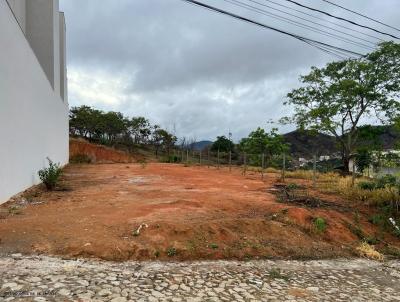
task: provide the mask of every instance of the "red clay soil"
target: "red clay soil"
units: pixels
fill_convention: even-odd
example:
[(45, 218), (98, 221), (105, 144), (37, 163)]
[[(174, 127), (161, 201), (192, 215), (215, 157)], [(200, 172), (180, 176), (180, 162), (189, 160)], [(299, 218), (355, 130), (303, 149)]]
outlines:
[[(310, 208), (277, 202), (276, 196), (268, 191), (277, 181), (276, 174), (267, 174), (263, 182), (258, 174), (241, 175), (241, 171), (193, 166), (189, 167), (169, 164), (103, 164), (99, 165), (71, 165), (66, 167), (60, 190), (52, 192), (36, 189), (24, 194), (25, 199), (18, 198), (2, 207), (3, 217), (0, 221), (0, 253), (20, 252), (25, 253), (41, 253), (61, 255), (68, 257), (95, 257), (109, 260), (146, 259), (180, 259), (184, 260), (205, 259), (294, 258), (301, 259), (352, 256), (359, 239), (347, 226), (354, 223), (354, 211), (341, 211), (331, 208)], [(324, 217), (328, 224), (326, 232), (318, 233), (313, 227), (312, 221), (316, 217)], [(359, 223), (366, 235), (373, 235), (376, 231), (364, 216), (359, 219)], [(27, 204), (18, 209), (13, 203), (21, 201)], [(139, 235), (134, 233), (142, 225)]]
[(136, 162), (136, 157), (132, 156), (127, 153), (108, 147), (100, 145), (93, 144), (86, 141), (82, 139), (70, 139), (70, 143), (69, 147), (70, 157), (73, 160), (77, 156), (86, 156), (90, 159), (92, 163), (125, 163)]

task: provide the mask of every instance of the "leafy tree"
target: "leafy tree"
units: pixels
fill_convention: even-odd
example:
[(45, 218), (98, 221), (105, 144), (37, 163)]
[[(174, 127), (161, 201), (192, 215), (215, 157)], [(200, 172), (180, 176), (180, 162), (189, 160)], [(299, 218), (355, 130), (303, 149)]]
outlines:
[(288, 101), (284, 103), (294, 106), (295, 114), (290, 118), (283, 119), (284, 122), (294, 122), (302, 129), (309, 129), (329, 133), (335, 136), (342, 148), (342, 159), (344, 168), (347, 172), (349, 160), (355, 148), (358, 140), (358, 127), (369, 118), (377, 118), (383, 123), (390, 121), (400, 113), (400, 103), (398, 99), (400, 90), (400, 45), (392, 42), (383, 42), (378, 49), (363, 58), (346, 60), (327, 64), (324, 68), (313, 67), (308, 75), (301, 77), (301, 82), (305, 85), (288, 93)]
[(210, 150), (216, 152), (214, 151), (227, 152), (234, 151), (234, 146), (233, 142), (224, 136), (218, 136), (216, 140), (212, 145)]
[(248, 137), (241, 140), (240, 145), (242, 150), (249, 153), (260, 154), (264, 153), (271, 156), (285, 152), (288, 150), (288, 145), (284, 141), (283, 136), (278, 133), (278, 129), (274, 128), (268, 133), (263, 129), (259, 127), (254, 131), (250, 133)]
[(176, 136), (170, 133), (166, 130), (159, 128), (159, 126), (155, 126), (155, 129), (153, 133), (153, 143), (155, 147), (155, 152), (156, 156), (158, 156), (158, 152), (161, 147), (165, 149), (169, 158), (171, 148), (174, 146), (177, 140)]
[(370, 150), (367, 148), (362, 148), (360, 149), (359, 149), (355, 157), (355, 164), (359, 172), (364, 173), (365, 169), (369, 168), (373, 162), (373, 158), (371, 150)]
[(259, 155), (266, 154), (267, 160), (271, 160), (275, 155), (279, 155), (288, 150), (288, 145), (284, 141), (283, 136), (278, 133), (278, 129), (274, 128), (268, 133), (263, 129), (259, 127), (255, 131), (251, 132), (247, 138), (244, 138), (240, 141), (239, 146), (242, 151), (249, 154), (258, 155), (252, 158), (254, 164), (258, 164), (259, 160)]
[(129, 125), (129, 131), (134, 140), (135, 144), (146, 143), (148, 139), (151, 134), (151, 127), (150, 123), (146, 118), (142, 117), (134, 117), (130, 120)]

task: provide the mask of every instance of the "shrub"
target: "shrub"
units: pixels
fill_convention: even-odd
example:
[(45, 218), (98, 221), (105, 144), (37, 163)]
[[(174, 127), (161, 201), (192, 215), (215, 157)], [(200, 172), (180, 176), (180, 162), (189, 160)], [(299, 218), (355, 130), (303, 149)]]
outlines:
[(371, 191), (375, 189), (376, 189), (376, 184), (373, 182), (363, 181), (358, 183), (358, 187), (363, 190), (367, 190)]
[(62, 173), (62, 168), (61, 170), (60, 164), (53, 163), (48, 157), (47, 159), (49, 163), (49, 167), (43, 169), (38, 172), (39, 177), (41, 180), (45, 185), (48, 190), (52, 190), (55, 188), (58, 181)]
[(327, 227), (326, 220), (324, 218), (318, 217), (313, 220), (313, 224), (317, 232), (321, 233), (325, 231)]
[(387, 175), (380, 177), (377, 181), (377, 186), (375, 187), (379, 188), (384, 189), (382, 188), (392, 187), (396, 186), (397, 182), (397, 178), (395, 176), (391, 175)]
[(167, 250), (167, 255), (170, 257), (174, 256), (178, 253), (177, 252), (176, 248), (172, 247), (169, 247)]

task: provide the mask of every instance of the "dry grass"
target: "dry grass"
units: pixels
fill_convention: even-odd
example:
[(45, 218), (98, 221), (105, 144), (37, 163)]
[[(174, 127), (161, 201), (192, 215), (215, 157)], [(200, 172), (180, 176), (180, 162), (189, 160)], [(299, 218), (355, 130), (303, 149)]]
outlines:
[[(298, 170), (294, 171), (289, 171), (285, 174), (287, 178), (295, 178), (306, 179), (310, 180), (313, 179), (313, 171), (309, 170)], [(318, 174), (317, 172), (317, 178), (318, 176), (319, 172)]]
[(377, 251), (376, 251), (374, 247), (365, 242), (362, 242), (356, 249), (357, 251), (360, 256), (363, 257), (374, 260), (382, 261), (384, 260), (384, 256), (380, 253)]
[[(359, 202), (374, 206), (383, 205), (390, 205), (394, 208), (400, 207), (400, 193), (398, 188), (392, 187), (370, 190), (364, 190), (359, 187), (360, 182), (370, 181), (370, 179), (360, 178), (355, 179), (353, 185), (353, 179), (351, 176), (343, 177), (335, 173), (332, 172), (328, 173), (316, 173), (317, 187), (321, 192), (327, 193), (331, 193), (340, 195), (347, 200), (351, 202)], [(313, 178), (313, 173), (310, 171), (299, 170), (292, 172), (287, 172), (287, 178), (296, 178), (309, 180)]]

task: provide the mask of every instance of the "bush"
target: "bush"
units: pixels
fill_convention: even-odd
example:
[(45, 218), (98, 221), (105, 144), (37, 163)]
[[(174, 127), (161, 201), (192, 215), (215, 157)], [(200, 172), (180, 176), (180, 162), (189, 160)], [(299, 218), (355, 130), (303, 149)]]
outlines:
[(58, 181), (62, 173), (62, 168), (61, 170), (60, 164), (53, 163), (48, 157), (47, 159), (49, 163), (49, 167), (43, 169), (38, 172), (39, 177), (41, 180), (45, 185), (48, 190), (52, 190), (55, 188)]
[(358, 187), (363, 190), (367, 190), (372, 191), (376, 189), (376, 184), (373, 182), (363, 181), (358, 183)]
[(313, 220), (313, 224), (317, 232), (322, 233), (326, 230), (327, 226), (325, 219), (320, 217), (318, 217)]
[(394, 176), (389, 174), (382, 177), (377, 180), (377, 185), (376, 187), (380, 189), (386, 188), (388, 187), (392, 187), (396, 186), (397, 182), (397, 178)]
[(167, 255), (170, 257), (172, 257), (176, 255), (177, 253), (177, 252), (176, 248), (172, 247), (169, 247), (167, 250)]

